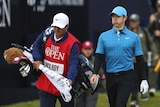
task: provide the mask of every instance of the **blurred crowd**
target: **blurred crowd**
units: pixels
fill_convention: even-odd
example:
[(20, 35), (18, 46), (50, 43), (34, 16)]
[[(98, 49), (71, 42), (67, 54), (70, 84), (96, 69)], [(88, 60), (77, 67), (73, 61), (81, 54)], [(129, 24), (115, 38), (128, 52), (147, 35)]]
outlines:
[[(158, 73), (159, 69), (157, 69), (159, 65), (158, 64), (160, 53), (160, 0), (152, 0), (152, 4), (154, 12), (150, 15), (149, 19), (149, 23), (148, 26), (144, 27), (145, 26), (141, 26), (141, 19), (139, 14), (135, 13), (131, 14), (129, 17), (129, 23), (128, 25), (129, 29), (138, 34), (141, 40), (142, 48), (144, 53), (144, 57), (147, 68), (146, 72), (149, 83), (150, 88), (149, 89), (149, 94), (147, 95), (146, 93), (145, 95), (141, 94), (141, 99), (142, 101), (146, 101), (149, 100), (148, 96), (153, 97), (156, 95), (157, 85), (157, 81)], [(130, 105), (132, 106), (130, 107), (139, 107), (138, 100), (138, 96), (137, 98), (139, 87), (139, 78), (137, 75), (139, 71), (138, 69), (139, 69), (138, 65), (134, 62), (136, 74), (134, 75), (135, 77), (134, 84), (134, 88), (132, 92)]]

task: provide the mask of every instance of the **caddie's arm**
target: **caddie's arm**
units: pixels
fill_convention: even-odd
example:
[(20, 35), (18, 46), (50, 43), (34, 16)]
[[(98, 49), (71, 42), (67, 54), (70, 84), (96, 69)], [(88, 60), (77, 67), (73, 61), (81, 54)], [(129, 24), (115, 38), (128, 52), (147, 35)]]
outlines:
[(76, 75), (77, 75), (78, 61), (78, 54), (79, 56), (78, 49), (78, 43), (74, 43), (72, 48), (71, 51), (69, 58), (68, 71), (67, 78), (69, 79), (71, 86), (75, 81)]
[(42, 55), (42, 42), (43, 34), (44, 30), (36, 39), (33, 44), (33, 47), (32, 52), (33, 58), (34, 60), (33, 65), (36, 69), (37, 71), (40, 63), (41, 65), (42, 63), (43, 58)]

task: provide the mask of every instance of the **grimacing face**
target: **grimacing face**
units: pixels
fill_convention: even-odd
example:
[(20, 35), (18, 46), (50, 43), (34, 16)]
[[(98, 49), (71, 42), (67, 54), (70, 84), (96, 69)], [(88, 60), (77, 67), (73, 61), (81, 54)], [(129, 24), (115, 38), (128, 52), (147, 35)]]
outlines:
[(117, 28), (123, 27), (125, 24), (126, 19), (127, 21), (127, 16), (119, 16), (115, 14), (112, 14), (111, 16), (112, 20), (112, 24)]

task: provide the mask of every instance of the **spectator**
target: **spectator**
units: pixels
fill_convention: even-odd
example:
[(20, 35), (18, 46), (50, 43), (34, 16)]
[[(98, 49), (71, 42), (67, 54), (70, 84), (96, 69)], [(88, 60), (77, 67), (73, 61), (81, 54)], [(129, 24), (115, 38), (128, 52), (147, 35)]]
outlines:
[[(145, 28), (140, 26), (140, 16), (138, 14), (134, 13), (135, 14), (131, 14), (129, 18), (129, 29), (134, 32), (138, 34), (140, 38), (142, 46), (142, 48), (144, 55), (143, 54), (146, 67), (146, 74), (150, 73), (149, 74), (149, 83), (152, 88), (155, 88), (156, 86), (156, 79), (158, 79), (154, 76), (158, 74), (154, 72), (153, 69), (155, 65), (152, 65), (157, 61), (159, 57), (158, 55), (156, 46), (148, 30), (148, 29)], [(131, 103), (130, 102), (131, 107), (139, 107), (138, 102), (137, 95), (139, 90), (140, 78), (138, 76), (139, 71), (140, 73), (139, 65), (135, 62), (137, 61), (134, 61), (135, 71), (134, 87), (132, 92)], [(147, 96), (145, 95), (147, 94), (141, 94), (141, 98), (143, 101), (148, 100)], [(154, 86), (151, 85), (154, 83)]]
[[(151, 34), (155, 43), (156, 43), (156, 46), (160, 57), (160, 0), (157, 0), (156, 3), (156, 12), (150, 15), (149, 23), (148, 27), (149, 31)], [(151, 96), (154, 96), (156, 91), (156, 89), (154, 88), (150, 88), (149, 93)]]
[[(95, 94), (91, 94), (93, 95), (84, 92), (83, 94), (77, 97), (76, 98), (76, 107), (96, 107), (96, 105), (98, 97), (98, 92), (97, 91), (93, 93)], [(94, 56), (93, 55), (94, 51), (93, 44), (91, 41), (85, 41), (84, 43), (83, 41), (82, 48), (82, 55), (84, 55), (93, 65), (94, 60)], [(99, 71), (101, 79), (101, 85), (104, 87), (102, 88), (106, 88), (106, 83), (105, 76), (103, 72), (103, 71), (102, 67)]]

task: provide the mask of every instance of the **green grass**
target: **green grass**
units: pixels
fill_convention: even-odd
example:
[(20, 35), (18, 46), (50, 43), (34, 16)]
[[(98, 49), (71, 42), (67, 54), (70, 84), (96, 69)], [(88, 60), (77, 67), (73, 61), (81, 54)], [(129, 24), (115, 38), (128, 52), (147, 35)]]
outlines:
[[(160, 91), (158, 92), (157, 92), (155, 97), (149, 97), (149, 100), (147, 101), (139, 101), (140, 107), (160, 107)], [(32, 101), (22, 102), (18, 103), (9, 105), (1, 106), (0, 107), (39, 107), (39, 100), (36, 100)], [(107, 99), (107, 95), (105, 94), (101, 94), (100, 92), (98, 100), (97, 107), (109, 107), (108, 101)], [(60, 107), (59, 101), (57, 104), (57, 107)], [(128, 105), (127, 107), (129, 107), (129, 102)], [(129, 100), (130, 102), (130, 99)]]

